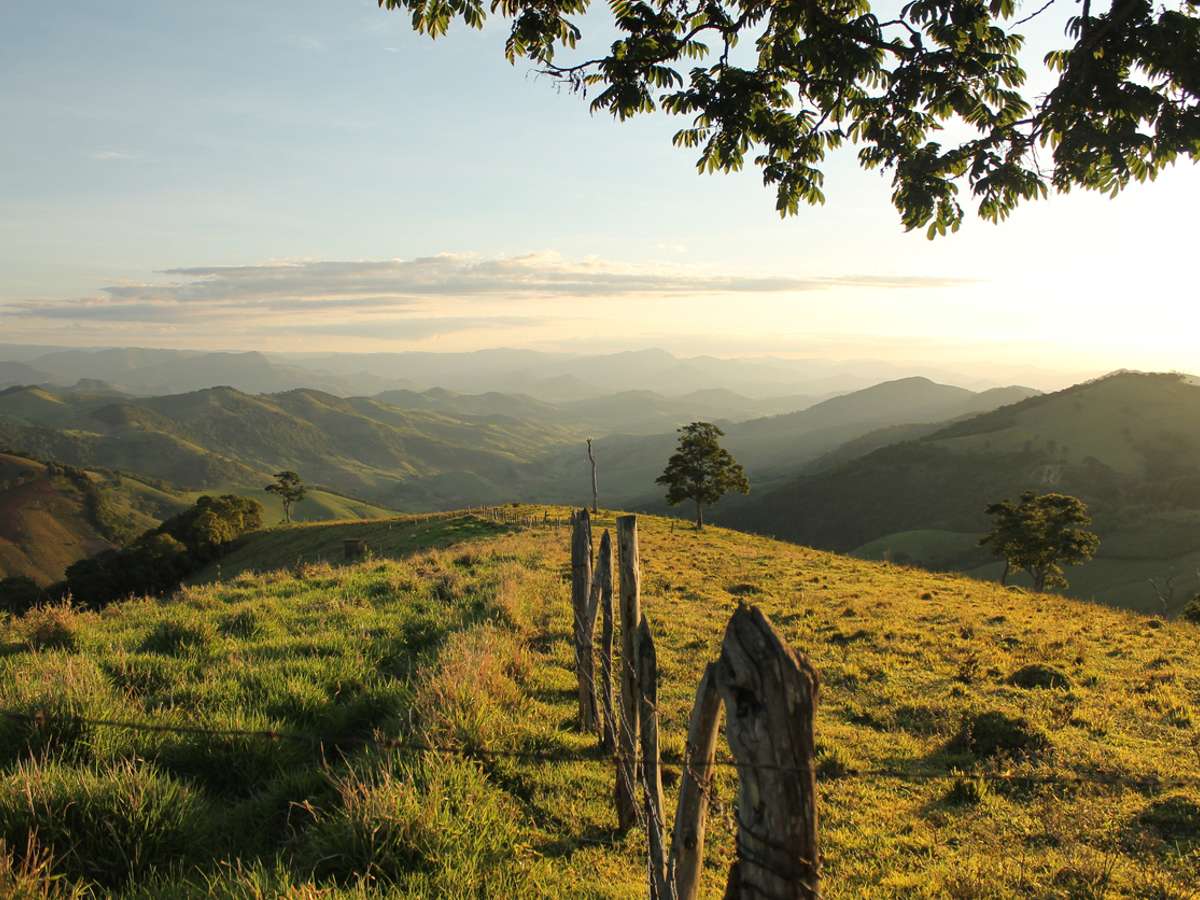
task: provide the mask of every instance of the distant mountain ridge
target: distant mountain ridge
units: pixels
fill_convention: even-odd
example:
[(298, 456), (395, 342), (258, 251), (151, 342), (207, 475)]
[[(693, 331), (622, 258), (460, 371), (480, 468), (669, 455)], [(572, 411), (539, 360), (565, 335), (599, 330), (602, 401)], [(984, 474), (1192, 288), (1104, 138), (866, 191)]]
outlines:
[(1099, 558), (1072, 576), (1075, 593), (1135, 606), (1156, 603), (1147, 579), (1175, 572), (1198, 592), (1200, 561), (1200, 388), (1188, 376), (1120, 373), (1049, 394), (1036, 396), (920, 433), (898, 429), (901, 441), (817, 465), (803, 475), (726, 511), (721, 524), (763, 532), (821, 548), (877, 557), (901, 552), (904, 560), (984, 574), (996, 574), (976, 540), (988, 527), (985, 505), (1027, 490), (1066, 492), (1083, 498), (1092, 507), (1101, 541)]
[[(985, 387), (962, 374), (922, 365), (897, 364), (879, 360), (840, 361), (815, 358), (678, 356), (660, 349), (588, 354), (551, 353), (501, 348), (468, 352), (340, 353), (318, 354), (202, 351), (137, 348), (26, 348), (0, 344), (0, 384), (72, 385), (82, 379), (100, 380), (126, 393), (148, 396), (184, 393), (227, 384), (249, 394), (272, 393), (307, 387), (342, 396), (367, 396), (390, 390), (424, 391), (435, 387), (466, 394), (525, 394), (543, 402), (566, 403), (645, 389), (670, 398), (724, 391), (758, 400), (803, 397), (820, 399), (916, 373), (940, 382)], [(784, 405), (755, 409), (756, 416), (789, 411)]]

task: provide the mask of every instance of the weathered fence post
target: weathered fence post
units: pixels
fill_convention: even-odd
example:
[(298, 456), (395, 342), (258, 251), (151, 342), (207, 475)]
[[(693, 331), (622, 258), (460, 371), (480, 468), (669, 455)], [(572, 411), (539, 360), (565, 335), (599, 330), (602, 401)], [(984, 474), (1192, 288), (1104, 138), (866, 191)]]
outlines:
[(580, 728), (586, 732), (595, 732), (597, 728), (597, 714), (594, 677), (593, 637), (595, 621), (595, 609), (591, 603), (592, 581), (592, 546), (590, 518), (585, 508), (576, 517), (572, 538), (571, 552), (572, 564), (572, 589), (571, 594), (574, 624), (574, 637), (576, 668), (578, 687)]
[(597, 466), (592, 447), (592, 439), (588, 437), (587, 442), (587, 453), (591, 468), (591, 482), (593, 503), (592, 504), (592, 510), (593, 514), (598, 513), (598, 495), (597, 472)]
[(637, 629), (640, 622), (640, 573), (636, 516), (626, 515), (616, 519), (618, 550), (621, 644), (620, 686), (621, 708), (619, 719), (616, 790), (615, 797), (620, 830), (626, 831), (636, 825), (637, 817), (635, 786), (638, 782), (639, 705), (637, 657)]
[(769, 897), (781, 900), (814, 900), (819, 897), (819, 871), (813, 719), (819, 684), (818, 675), (806, 658), (787, 647), (758, 608), (741, 605), (726, 628), (716, 675), (717, 688), (726, 707), (728, 740), (736, 758), (739, 778), (737, 857), (731, 869), (724, 897), (732, 899)]
[(720, 722), (721, 700), (716, 684), (717, 663), (709, 663), (700, 681), (690, 719), (683, 766), (683, 773), (671, 844), (668, 868), (668, 880), (672, 890), (672, 900), (695, 900), (698, 894), (700, 873), (702, 869), (708, 808)]
[(612, 675), (614, 632), (614, 608), (611, 537), (607, 528), (603, 533), (600, 543), (596, 569), (593, 575), (593, 591), (598, 591), (598, 601), (602, 622), (600, 656), (600, 680), (598, 688), (603, 718), (601, 734), (601, 745), (606, 752), (613, 753), (616, 748), (616, 736), (618, 728), (615, 718), (615, 702)]
[(639, 711), (643, 768), (644, 809), (649, 853), (649, 884), (651, 900), (670, 900), (666, 879), (667, 871), (664, 841), (663, 789), (661, 775), (657, 703), (657, 675), (656, 652), (648, 620), (642, 615), (637, 635), (638, 643), (637, 657), (638, 683), (640, 691)]

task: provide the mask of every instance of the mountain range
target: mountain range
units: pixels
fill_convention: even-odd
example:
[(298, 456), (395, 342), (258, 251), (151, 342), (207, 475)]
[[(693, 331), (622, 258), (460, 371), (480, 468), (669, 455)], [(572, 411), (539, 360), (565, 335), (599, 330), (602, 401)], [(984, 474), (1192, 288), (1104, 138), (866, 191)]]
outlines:
[(542, 401), (560, 403), (646, 390), (672, 398), (704, 392), (732, 392), (749, 398), (780, 401), (749, 412), (754, 416), (796, 410), (793, 397), (809, 397), (818, 400), (915, 373), (942, 382), (982, 389), (996, 385), (958, 372), (872, 360), (849, 361), (760, 357), (723, 359), (709, 356), (682, 357), (657, 349), (597, 354), (571, 354), (497, 348), (466, 353), (363, 353), (288, 354), (131, 348), (30, 348), (0, 344), (0, 387), (27, 383), (67, 388), (81, 379), (102, 380), (121, 392), (146, 396), (185, 393), (223, 384), (251, 394), (310, 388), (341, 396), (368, 396), (391, 390), (426, 391), (433, 388), (468, 394), (525, 394)]
[[(792, 479), (719, 513), (721, 523), (770, 534), (820, 548), (995, 577), (1001, 568), (977, 543), (988, 527), (985, 505), (1030, 490), (1063, 492), (1083, 498), (1090, 506), (1101, 543), (1096, 560), (1069, 573), (1074, 594), (1156, 611), (1183, 604), (1200, 588), (1200, 386), (1188, 376), (1118, 373), (1058, 392), (1032, 397), (984, 414), (937, 427), (890, 432), (899, 441), (872, 448), (874, 434), (859, 439), (860, 456), (845, 452), (851, 443)], [(1175, 596), (1162, 589), (1171, 576)]]

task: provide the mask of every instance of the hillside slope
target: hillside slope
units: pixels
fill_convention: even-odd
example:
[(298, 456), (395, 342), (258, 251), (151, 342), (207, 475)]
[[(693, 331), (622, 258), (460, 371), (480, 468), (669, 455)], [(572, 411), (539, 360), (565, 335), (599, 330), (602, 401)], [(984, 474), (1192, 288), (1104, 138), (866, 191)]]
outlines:
[(1080, 595), (1141, 608), (1161, 605), (1147, 580), (1175, 573), (1193, 589), (1174, 598), (1182, 603), (1200, 588), (1194, 577), (1200, 557), (1200, 388), (1181, 376), (1122, 373), (1055, 393), (1034, 397), (862, 455), (840, 465), (834, 463), (731, 510), (721, 521), (819, 547), (951, 567), (993, 577), (998, 572), (975, 544), (987, 527), (986, 504), (1030, 490), (1056, 490), (1079, 496), (1089, 503), (1102, 541), (1098, 561), (1068, 574)]
[[(54, 872), (113, 896), (401, 896), (642, 897), (646, 893), (644, 835), (614, 833), (612, 765), (573, 724), (575, 697), (565, 530), (506, 530), (462, 516), (458, 545), (422, 550), (424, 523), (392, 523), (408, 536), (395, 557), (348, 567), (294, 563), (294, 549), (335, 549), (346, 525), (269, 529), (243, 549), (263, 549), (262, 565), (289, 568), (188, 588), (168, 602), (129, 602), (97, 615), (65, 615), (56, 631), (23, 620), (9, 624), (0, 663), (0, 710), (59, 709), (80, 716), (241, 730), (237, 735), (149, 733), (95, 727), (30, 734), (26, 726), (0, 720), (0, 838), (20, 856), (32, 830), (51, 853)], [(1196, 625), (1158, 622), (1076, 601), (1015, 593), (966, 579), (855, 560), (724, 530), (680, 531), (667, 519), (640, 520), (643, 605), (656, 637), (668, 823), (673, 812), (688, 714), (702, 667), (717, 654), (724, 624), (740, 600), (760, 605), (792, 647), (808, 654), (823, 680), (816, 723), (824, 897), (1186, 897), (1200, 881), (1200, 787), (1193, 746), (1200, 689)], [(722, 766), (715, 779), (701, 894), (719, 898), (732, 857), (735, 772)], [(447, 748), (445, 753), (363, 747), (373, 736)], [(1027, 666), (1044, 666), (1065, 687), (1028, 688)], [(246, 729), (322, 736), (321, 742), (273, 741), (244, 733)], [(429, 538), (445, 542), (444, 522)], [(43, 645), (57, 635), (69, 649)]]
[[(885, 383), (823, 401), (801, 411), (731, 423), (721, 423), (726, 435), (722, 443), (746, 468), (757, 493), (782, 478), (792, 477), (822, 456), (851, 441), (889, 426), (944, 422), (1037, 393), (1027, 388), (1009, 388), (978, 393), (922, 378), (909, 378)], [(600, 462), (601, 496), (611, 503), (653, 508), (662, 491), (654, 484), (676, 444), (677, 436), (674, 432), (651, 435), (614, 434), (596, 442), (596, 455)], [(546, 455), (528, 475), (528, 487), (518, 496), (564, 502), (583, 502), (590, 475), (587, 458), (574, 447)]]
[(0, 578), (23, 575), (45, 584), (60, 580), (70, 563), (120, 545), (188, 505), (186, 499), (176, 493), (116, 474), (74, 470), (7, 453), (0, 453)]
[(123, 469), (163, 479), (183, 489), (208, 490), (223, 486), (260, 487), (274, 471), (297, 470), (306, 481), (387, 506), (437, 506), (447, 497), (475, 502), (511, 496), (511, 486), (521, 465), (558, 446), (581, 441), (580, 432), (564, 426), (534, 423), (505, 416), (454, 416), (436, 411), (403, 409), (369, 398), (347, 399), (309, 389), (252, 396), (225, 386), (181, 395), (123, 399), (36, 388), (16, 388), (0, 393), (0, 443), (73, 465)]

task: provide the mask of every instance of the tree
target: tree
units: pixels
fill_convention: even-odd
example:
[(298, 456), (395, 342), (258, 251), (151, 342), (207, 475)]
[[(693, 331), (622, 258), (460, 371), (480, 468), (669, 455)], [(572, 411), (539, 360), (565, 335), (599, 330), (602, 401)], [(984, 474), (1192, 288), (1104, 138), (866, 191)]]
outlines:
[(1092, 558), (1099, 546), (1099, 537), (1086, 529), (1092, 521), (1085, 503), (1078, 498), (1058, 493), (1037, 494), (1026, 491), (1016, 505), (1008, 500), (988, 506), (986, 511), (994, 520), (993, 530), (980, 541), (981, 547), (990, 545), (995, 556), (1005, 559), (1006, 566), (1000, 582), (1005, 584), (1009, 573), (1014, 568), (1025, 571), (1032, 577), (1036, 591), (1067, 588), (1067, 583), (1062, 566), (1080, 564)]
[(712, 423), (695, 422), (678, 429), (680, 434), (677, 450), (670, 458), (664, 473), (655, 481), (668, 487), (666, 499), (672, 506), (689, 499), (695, 502), (697, 528), (702, 529), (704, 524), (703, 511), (705, 506), (716, 504), (725, 493), (735, 491), (745, 494), (749, 492), (750, 485), (743, 468), (719, 443), (718, 439), (725, 433)]
[(303, 499), (306, 494), (306, 490), (296, 472), (288, 470), (274, 474), (275, 482), (266, 486), (265, 491), (279, 495), (282, 502), (285, 521), (291, 522), (291, 512), (293, 505)]
[[(891, 173), (894, 203), (907, 230), (925, 226), (930, 237), (960, 227), (959, 184), (969, 185), (982, 218), (1001, 221), (1021, 202), (1078, 187), (1116, 195), (1132, 181), (1150, 180), (1180, 156), (1200, 158), (1200, 0), (1113, 0), (1105, 12), (1084, 0), (1078, 14), (1051, 0), (1027, 16), (1014, 0), (912, 0), (895, 9), (879, 0), (610, 0), (613, 21), (599, 26), (618, 35), (606, 54), (563, 62), (559, 52), (575, 50), (584, 35), (576, 21), (590, 6), (589, 0), (494, 0), (490, 11), (512, 21), (504, 53), (513, 64), (521, 57), (580, 94), (594, 93), (590, 108), (623, 119), (658, 111), (692, 118), (674, 137), (675, 145), (700, 150), (697, 167), (701, 172), (741, 170), (749, 153), (776, 195), (781, 216), (824, 201), (822, 165), (827, 153), (855, 143), (860, 166)], [(381, 7), (409, 11), (414, 30), (438, 38), (457, 19), (481, 29), (488, 13), (482, 0), (377, 0)], [(1054, 83), (1037, 97), (1026, 86), (1021, 27), (1034, 18), (1060, 12), (1066, 41), (1042, 60)], [(736, 50), (741, 38), (754, 40), (754, 52)]]
[(14, 576), (0, 579), (0, 611), (15, 616), (21, 615), (31, 608), (45, 602), (47, 598), (46, 593), (30, 578), (26, 576)]

